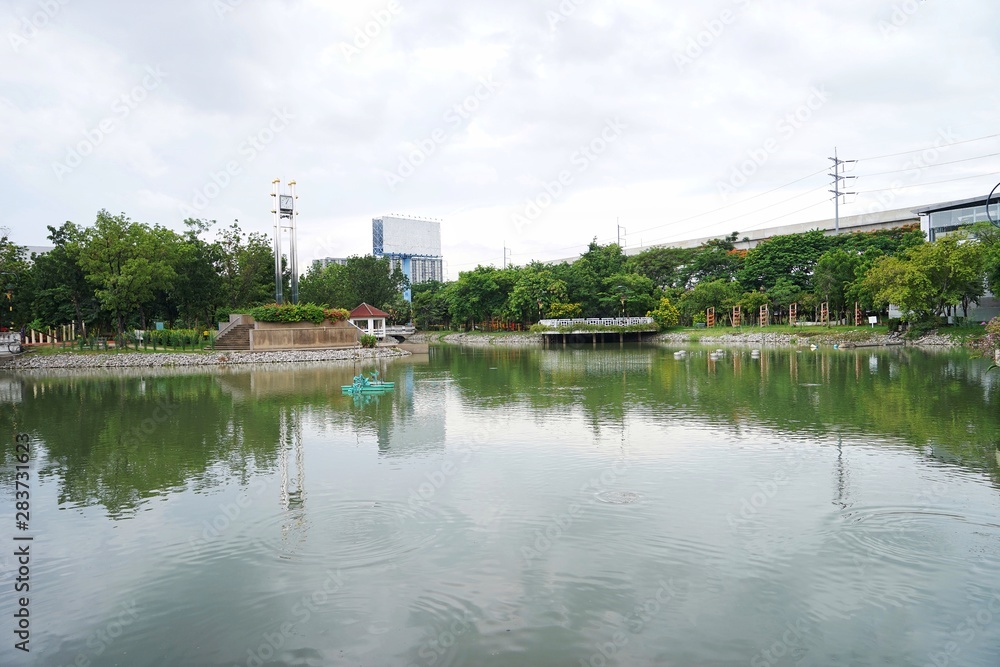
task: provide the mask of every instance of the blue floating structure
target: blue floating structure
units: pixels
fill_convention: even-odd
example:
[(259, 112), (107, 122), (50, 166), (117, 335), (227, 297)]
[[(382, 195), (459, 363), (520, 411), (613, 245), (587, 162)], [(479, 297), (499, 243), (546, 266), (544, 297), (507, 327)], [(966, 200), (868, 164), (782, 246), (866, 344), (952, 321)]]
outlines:
[(342, 393), (354, 395), (363, 394), (371, 394), (382, 393), (394, 390), (394, 382), (386, 382), (379, 379), (377, 370), (370, 373), (370, 377), (366, 377), (362, 374), (355, 376), (351, 385), (342, 385)]

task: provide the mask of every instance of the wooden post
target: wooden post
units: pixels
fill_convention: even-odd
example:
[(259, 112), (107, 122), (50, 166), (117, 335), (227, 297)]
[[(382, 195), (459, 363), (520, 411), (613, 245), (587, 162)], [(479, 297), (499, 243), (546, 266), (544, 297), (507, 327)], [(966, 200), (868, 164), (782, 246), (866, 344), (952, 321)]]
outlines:
[(769, 324), (769, 307), (765, 304), (760, 307), (759, 320), (759, 326), (764, 327)]
[(855, 304), (855, 326), (858, 327), (862, 325), (862, 312), (857, 301)]
[(741, 326), (741, 306), (738, 305), (733, 307), (732, 318), (732, 326), (737, 327)]
[(821, 305), (820, 318), (820, 322), (824, 325), (829, 326), (829, 309), (828, 302), (824, 301)]
[(794, 326), (797, 319), (797, 302), (789, 304), (789, 325)]
[(715, 307), (709, 307), (706, 311), (706, 326), (709, 328), (713, 328), (715, 325)]

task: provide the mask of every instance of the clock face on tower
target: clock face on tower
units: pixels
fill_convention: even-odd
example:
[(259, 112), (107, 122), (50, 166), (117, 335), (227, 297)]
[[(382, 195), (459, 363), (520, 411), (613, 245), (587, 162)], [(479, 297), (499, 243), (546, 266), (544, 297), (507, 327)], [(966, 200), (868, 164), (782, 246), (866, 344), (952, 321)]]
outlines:
[(280, 209), (285, 210), (292, 210), (293, 206), (293, 200), (292, 196), (286, 195), (281, 195), (279, 198), (279, 205)]

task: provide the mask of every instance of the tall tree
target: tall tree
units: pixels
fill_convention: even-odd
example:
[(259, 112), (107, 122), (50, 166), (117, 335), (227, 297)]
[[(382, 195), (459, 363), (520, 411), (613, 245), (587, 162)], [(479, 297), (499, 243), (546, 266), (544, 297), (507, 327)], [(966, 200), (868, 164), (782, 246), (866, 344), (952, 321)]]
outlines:
[(2, 313), (0, 313), (0, 327), (7, 328), (16, 328), (14, 323), (21, 323), (25, 320), (30, 302), (26, 297), (25, 290), (28, 280), (28, 265), (26, 259), (27, 251), (25, 247), (14, 244), (10, 239), (6, 229), (0, 228), (0, 304), (2, 304)]
[(781, 276), (791, 279), (795, 284), (804, 289), (810, 289), (810, 279), (816, 263), (820, 257), (830, 246), (830, 240), (819, 230), (813, 230), (805, 233), (776, 236), (761, 243), (747, 253), (744, 263), (738, 274), (739, 280), (745, 289), (753, 291), (761, 289), (770, 290)]
[(82, 335), (87, 336), (87, 321), (93, 322), (97, 317), (100, 306), (80, 264), (80, 243), (83, 237), (83, 230), (68, 221), (58, 228), (48, 225), (48, 239), (54, 246), (51, 251), (34, 257), (31, 271), (33, 287), (33, 317), (50, 326), (74, 321)]
[(685, 281), (682, 268), (691, 261), (695, 251), (688, 248), (660, 247), (654, 247), (628, 258), (627, 266), (633, 272), (644, 276), (652, 280), (656, 286), (661, 288), (682, 287)]
[[(274, 301), (275, 276), (274, 272), (275, 262), (270, 240), (266, 234), (256, 232), (244, 233), (236, 222), (222, 231), (218, 240), (218, 272), (221, 277), (224, 304), (234, 310)], [(289, 277), (283, 257), (282, 266), (283, 294), (288, 294)]]
[(216, 268), (221, 261), (221, 250), (219, 244), (210, 244), (201, 237), (214, 226), (214, 221), (188, 219), (184, 222), (187, 230), (178, 244), (175, 267), (176, 278), (170, 297), (175, 304), (180, 315), (189, 325), (197, 327), (201, 323), (212, 322), (217, 308), (222, 304), (222, 282)]
[(840, 314), (846, 309), (850, 285), (855, 279), (856, 270), (862, 260), (856, 252), (849, 252), (838, 248), (824, 253), (817, 261), (812, 279), (813, 287), (816, 294), (828, 302), (830, 309), (837, 314), (836, 319), (841, 320)]
[(101, 210), (94, 225), (86, 230), (81, 246), (80, 263), (89, 280), (96, 289), (96, 295), (101, 303), (113, 316), (119, 333), (124, 333), (128, 319), (139, 311), (140, 305), (152, 298), (156, 287), (170, 284), (175, 276), (170, 256), (169, 231), (159, 227), (151, 228), (132, 221), (123, 214), (113, 216), (105, 210)]
[(363, 302), (381, 308), (395, 302), (397, 296), (409, 286), (409, 281), (398, 267), (392, 270), (390, 261), (387, 257), (377, 258), (371, 255), (349, 257), (345, 266), (345, 279), (350, 291), (348, 295), (351, 304), (343, 307), (353, 308)]

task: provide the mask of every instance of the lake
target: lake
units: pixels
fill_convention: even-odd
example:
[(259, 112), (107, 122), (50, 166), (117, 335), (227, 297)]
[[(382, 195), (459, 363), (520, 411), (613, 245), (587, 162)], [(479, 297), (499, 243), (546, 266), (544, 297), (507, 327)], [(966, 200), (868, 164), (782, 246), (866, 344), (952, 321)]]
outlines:
[[(362, 366), (319, 364), (191, 369), (0, 373), (0, 419), (3, 442), (2, 664), (243, 666), (400, 665), (917, 665), (997, 666), (1000, 638), (1000, 374), (960, 352), (931, 353), (911, 348), (835, 350), (729, 349), (721, 356), (696, 346), (680, 359), (667, 347), (588, 345), (564, 350), (431, 348), (431, 354), (380, 363), (379, 370), (397, 386), (387, 395), (352, 398), (339, 391)], [(15, 530), (16, 434), (30, 435), (30, 528)], [(20, 596), (30, 597), (30, 655), (14, 649)], [(16, 546), (30, 544), (30, 593), (15, 593)]]

